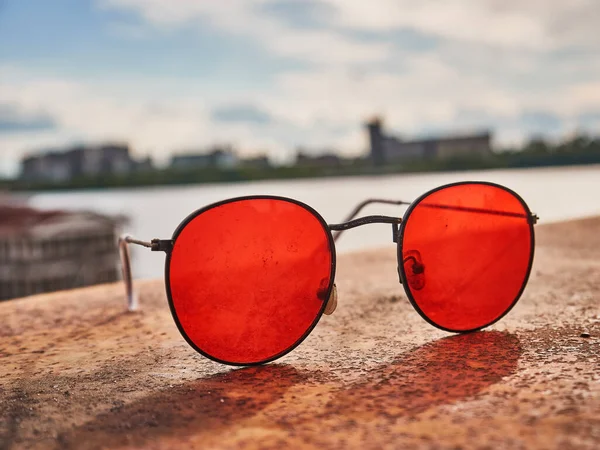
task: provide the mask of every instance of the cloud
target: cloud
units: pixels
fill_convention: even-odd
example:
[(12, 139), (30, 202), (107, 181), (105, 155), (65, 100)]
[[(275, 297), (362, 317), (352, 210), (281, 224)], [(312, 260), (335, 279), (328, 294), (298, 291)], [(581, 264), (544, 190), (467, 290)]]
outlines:
[(123, 21), (115, 21), (107, 25), (109, 26), (107, 28), (108, 33), (116, 37), (125, 38), (123, 39), (137, 41), (147, 39), (152, 35), (151, 30), (147, 27), (141, 24), (137, 23), (130, 23)]
[(520, 119), (521, 122), (526, 128), (535, 130), (539, 133), (551, 133), (561, 128), (562, 124), (561, 118), (556, 114), (539, 111), (527, 111), (521, 114)]
[(273, 119), (269, 114), (253, 105), (234, 105), (230, 106), (223, 106), (213, 109), (211, 115), (212, 119), (218, 122), (230, 123), (234, 122), (257, 124), (257, 125), (270, 123)]
[(600, 130), (600, 109), (596, 111), (592, 111), (585, 113), (578, 116), (576, 122), (585, 128), (589, 129), (593, 129)]
[(268, 0), (257, 5), (257, 14), (263, 13), (281, 21), (293, 28), (321, 28), (325, 27), (329, 24), (335, 13), (335, 8), (325, 1), (319, 0)]
[(268, 89), (244, 95), (244, 100), (265, 105), (271, 114), (302, 127), (325, 121), (337, 126), (360, 125), (364, 118), (374, 113), (387, 115), (389, 122), (409, 132), (441, 124), (451, 127), (462, 110), (484, 110), (494, 117), (516, 117), (528, 111), (544, 111), (564, 119), (599, 106), (597, 77), (600, 71), (596, 50), (600, 50), (600, 42), (595, 38), (600, 6), (595, 0), (576, 0), (566, 3), (537, 0), (483, 0), (473, 3), (460, 0), (378, 0), (371, 2), (360, 0), (313, 0), (300, 9), (296, 0), (275, 3), (271, 0), (206, 2), (189, 0), (166, 2), (155, 0), (102, 0), (102, 8), (132, 11), (152, 26), (178, 28), (195, 23), (227, 34), (255, 40), (267, 51), (279, 57), (296, 58), (305, 64), (303, 68), (276, 72)]
[[(496, 139), (496, 145), (502, 148), (512, 145), (517, 145), (532, 137), (542, 136), (553, 139), (558, 139), (576, 130), (574, 123), (582, 123), (579, 119), (569, 115), (540, 111), (528, 110), (512, 114), (491, 113), (486, 110), (461, 110), (452, 122), (453, 129), (470, 130), (490, 129), (501, 139)], [(432, 132), (439, 131), (434, 128), (428, 131)]]
[[(479, 43), (501, 48), (529, 49), (546, 51), (577, 46), (593, 46), (598, 49), (597, 25), (600, 21), (600, 6), (596, 0), (573, 0), (566, 2), (539, 0), (480, 0), (474, 3), (461, 0), (422, 0), (418, 2), (411, 0), (324, 0), (307, 2), (304, 8), (295, 0), (275, 3), (271, 0), (259, 0), (252, 2), (240, 0), (226, 0), (219, 2), (180, 0), (176, 2), (164, 2), (160, 0), (103, 0), (100, 4), (105, 8), (124, 9), (135, 12), (151, 23), (162, 26), (173, 26), (200, 20), (224, 31), (248, 35), (263, 41), (268, 46), (274, 44), (270, 41), (277, 37), (274, 33), (286, 25), (295, 31), (294, 42), (301, 34), (310, 39), (312, 29), (298, 30), (308, 22), (313, 28), (319, 25), (330, 30), (346, 30), (381, 32), (402, 29), (409, 29), (450, 40)], [(335, 38), (336, 32), (327, 32), (328, 39), (343, 45), (343, 39)], [(326, 53), (328, 47), (314, 48)], [(289, 54), (295, 49), (289, 48)]]
[[(600, 5), (596, 0), (553, 2), (545, 0), (418, 1), (398, 0), (288, 0), (222, 1), (98, 0), (97, 4), (109, 21), (104, 31), (141, 51), (150, 49), (144, 45), (158, 34), (183, 39), (194, 52), (202, 78), (182, 74), (167, 76), (144, 66), (131, 76), (117, 70), (83, 78), (69, 73), (60, 77), (41, 65), (0, 66), (0, 99), (35, 118), (41, 110), (60, 127), (4, 137), (0, 151), (15, 155), (38, 146), (55, 145), (72, 140), (127, 139), (136, 150), (166, 160), (169, 152), (185, 148), (204, 148), (216, 143), (232, 143), (244, 154), (263, 150), (279, 161), (289, 158), (295, 147), (332, 148), (353, 155), (366, 149), (363, 121), (374, 113), (383, 115), (389, 130), (402, 135), (415, 135), (427, 130), (458, 131), (463, 128), (493, 128), (499, 144), (516, 143), (541, 130), (563, 134), (582, 127), (599, 133), (600, 123), (595, 114), (600, 110), (600, 41), (596, 39)], [(168, 66), (175, 58), (165, 56), (170, 48), (158, 48), (155, 67)], [(260, 59), (239, 57), (248, 48), (239, 43), (250, 44)], [(208, 67), (205, 51), (208, 46), (215, 56)], [(244, 72), (244, 63), (255, 69), (254, 79)], [(111, 61), (98, 54), (98, 66)]]
[[(290, 25), (287, 19), (270, 11), (271, 0), (259, 0), (252, 2), (241, 0), (207, 1), (181, 0), (174, 2), (166, 2), (159, 0), (102, 0), (97, 3), (102, 9), (126, 11), (137, 14), (148, 23), (160, 28), (170, 29), (194, 25), (219, 32), (254, 40), (262, 45), (266, 50), (279, 57), (295, 59), (310, 64), (334, 65), (339, 64), (367, 64), (384, 60), (389, 55), (390, 47), (387, 43), (375, 42), (365, 42), (339, 33), (327, 27), (305, 28)], [(286, 2), (288, 9), (291, 2)], [(312, 2), (313, 7), (318, 3)]]
[(424, 0), (417, 2), (410, 0), (381, 0), (370, 2), (359, 0), (328, 0), (338, 9), (337, 25), (355, 29), (382, 31), (408, 27), (426, 34), (434, 35), (449, 40), (480, 43), (502, 48), (549, 50), (580, 45), (598, 45), (595, 38), (600, 11), (600, 7), (595, 0), (576, 0), (568, 2), (549, 2), (545, 0), (480, 0), (476, 2), (467, 2), (463, 0)]
[(15, 133), (24, 133), (49, 130), (55, 129), (57, 125), (54, 119), (49, 115), (42, 113), (27, 113), (20, 110), (13, 105), (7, 104), (0, 104), (0, 134)]

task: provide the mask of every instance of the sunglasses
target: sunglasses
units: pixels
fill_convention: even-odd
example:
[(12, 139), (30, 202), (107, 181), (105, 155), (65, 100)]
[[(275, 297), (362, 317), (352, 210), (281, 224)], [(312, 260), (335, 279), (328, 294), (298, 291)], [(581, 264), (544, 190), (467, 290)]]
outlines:
[[(431, 325), (448, 332), (470, 332), (489, 326), (509, 312), (523, 292), (531, 270), (534, 253), (534, 225), (538, 220), (520, 196), (506, 187), (486, 182), (460, 182), (439, 187), (426, 193), (413, 202), (373, 199), (361, 202), (343, 223), (328, 225), (320, 214), (303, 202), (278, 196), (251, 196), (228, 199), (192, 212), (177, 228), (170, 240), (157, 239), (147, 242), (124, 236), (118, 240), (130, 311), (138, 308), (138, 302), (133, 289), (128, 244), (135, 244), (166, 253), (165, 274), (166, 291), (171, 312), (181, 334), (195, 350), (214, 361), (231, 365), (255, 365), (269, 362), (288, 354), (309, 335), (323, 314), (332, 314), (337, 307), (335, 242), (345, 230), (372, 223), (391, 224), (393, 242), (397, 244), (398, 277), (413, 307)], [(374, 215), (355, 218), (368, 204), (407, 205), (403, 217)]]

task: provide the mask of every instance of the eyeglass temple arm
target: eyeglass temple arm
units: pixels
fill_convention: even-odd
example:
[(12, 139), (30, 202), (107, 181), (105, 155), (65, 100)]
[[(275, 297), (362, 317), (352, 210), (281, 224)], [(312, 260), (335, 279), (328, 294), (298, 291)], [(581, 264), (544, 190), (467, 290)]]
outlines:
[(138, 240), (128, 235), (119, 236), (118, 243), (123, 279), (125, 283), (128, 306), (128, 311), (134, 311), (138, 309), (139, 304), (137, 295), (133, 288), (130, 254), (128, 244), (134, 244), (143, 246), (148, 248), (152, 248), (152, 243)]
[(131, 265), (131, 261), (128, 244), (134, 244), (149, 248), (153, 251), (159, 251), (170, 252), (172, 248), (172, 241), (170, 240), (153, 239), (149, 242), (138, 240), (128, 235), (119, 236), (118, 244), (123, 277), (126, 287), (126, 293), (129, 311), (134, 311), (138, 309), (139, 305), (138, 298), (133, 288)]
[[(410, 205), (410, 202), (403, 201), (399, 200), (375, 199), (367, 199), (358, 204), (352, 211), (345, 219), (344, 222), (349, 222), (357, 216), (367, 205), (376, 203), (379, 204), (402, 205)], [(335, 243), (337, 240), (344, 230), (336, 231), (333, 237)]]

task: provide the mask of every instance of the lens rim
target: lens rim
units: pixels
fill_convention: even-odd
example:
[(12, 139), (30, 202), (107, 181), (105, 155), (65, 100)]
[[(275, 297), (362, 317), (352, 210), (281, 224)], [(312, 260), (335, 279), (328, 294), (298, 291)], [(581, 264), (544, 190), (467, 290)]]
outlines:
[[(401, 224), (397, 246), (397, 258), (400, 281), (409, 300), (414, 308), (424, 320), (433, 326), (444, 331), (455, 333), (467, 333), (477, 331), (487, 327), (499, 321), (510, 312), (520, 299), (528, 282), (532, 268), (535, 249), (535, 239), (533, 215), (529, 207), (520, 195), (505, 186), (493, 182), (477, 181), (462, 181), (443, 185), (426, 192), (416, 199), (408, 208), (404, 214)], [(530, 246), (528, 266), (525, 276), (520, 289), (515, 298), (510, 305), (502, 314), (492, 321), (481, 326), (466, 330), (458, 330), (445, 327), (436, 323), (427, 316), (417, 304), (408, 285), (403, 260), (403, 246), (405, 229), (412, 212), (418, 204), (432, 194), (443, 189), (462, 185), (479, 185), (495, 187), (503, 190), (514, 196), (522, 205), (527, 215), (530, 234)]]
[[(304, 203), (294, 199), (286, 197), (269, 195), (253, 195), (230, 198), (210, 204), (191, 213), (179, 224), (173, 233), (172, 237), (173, 249), (176, 244), (177, 237), (190, 222), (205, 212), (212, 209), (226, 204), (250, 200), (276, 200), (291, 203), (303, 208), (316, 217), (323, 228), (328, 241), (331, 258), (330, 279), (326, 299), (329, 299), (334, 285), (336, 268), (336, 251), (332, 233), (326, 221), (315, 209)], [(231, 366), (245, 367), (262, 365), (268, 363), (284, 356), (292, 351), (304, 341), (317, 325), (322, 316), (328, 301), (324, 301), (312, 324), (296, 342), (286, 349), (271, 357), (257, 362), (232, 362), (220, 359), (209, 354), (199, 348), (187, 334), (178, 317), (174, 304), (171, 290), (170, 271), (172, 251), (167, 253), (165, 264), (165, 285), (168, 302), (171, 314), (179, 331), (188, 344), (201, 355), (215, 362)]]

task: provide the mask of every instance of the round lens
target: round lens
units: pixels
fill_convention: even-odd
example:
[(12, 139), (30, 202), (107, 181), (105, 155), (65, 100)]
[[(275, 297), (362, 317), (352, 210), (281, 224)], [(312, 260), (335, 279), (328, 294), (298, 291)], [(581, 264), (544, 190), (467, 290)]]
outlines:
[(245, 365), (266, 362), (290, 351), (304, 339), (319, 320), (331, 290), (334, 274), (334, 250), (330, 233), (323, 219), (309, 207), (290, 200), (278, 198), (247, 198), (234, 200), (211, 206), (189, 219), (175, 232), (173, 248), (167, 262), (167, 287), (174, 316), (180, 330), (192, 346), (210, 358), (224, 363)]
[(450, 331), (468, 331), (485, 327), (502, 317), (517, 301), (529, 276), (533, 255), (533, 228), (527, 206), (516, 194), (500, 186), (481, 183), (465, 183), (444, 187), (426, 194), (410, 207), (404, 219), (403, 237), (399, 251), (399, 263), (405, 289), (412, 303), (423, 316), (434, 325)]

